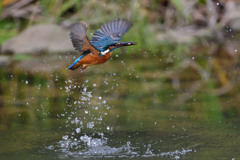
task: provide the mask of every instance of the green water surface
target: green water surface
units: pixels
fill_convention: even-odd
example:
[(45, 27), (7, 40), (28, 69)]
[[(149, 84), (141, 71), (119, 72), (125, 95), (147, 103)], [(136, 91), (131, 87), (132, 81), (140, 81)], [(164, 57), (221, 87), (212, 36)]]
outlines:
[[(96, 158), (109, 159), (209, 159), (240, 159), (240, 136), (239, 131), (240, 125), (239, 110), (237, 106), (238, 97), (229, 95), (216, 95), (210, 91), (215, 84), (211, 81), (204, 83), (194, 80), (180, 80), (180, 88), (174, 89), (172, 79), (164, 77), (163, 72), (159, 66), (154, 66), (154, 62), (139, 58), (133, 62), (129, 60), (112, 60), (103, 65), (93, 66), (82, 72), (78, 70), (74, 71), (62, 70), (54, 72), (46, 72), (32, 73), (21, 69), (10, 70), (5, 68), (1, 68), (0, 95), (0, 159), (92, 159)], [(189, 86), (200, 85), (198, 90), (192, 91)], [(16, 62), (15, 68), (19, 67)]]

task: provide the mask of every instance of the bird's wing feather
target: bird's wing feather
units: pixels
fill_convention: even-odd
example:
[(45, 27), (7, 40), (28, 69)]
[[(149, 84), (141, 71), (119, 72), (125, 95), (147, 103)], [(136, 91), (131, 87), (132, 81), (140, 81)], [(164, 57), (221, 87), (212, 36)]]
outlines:
[(87, 28), (86, 24), (83, 23), (83, 22), (80, 22), (76, 23), (71, 26), (70, 36), (74, 49), (84, 53), (89, 52), (89, 51), (94, 53), (98, 52), (90, 43), (88, 39), (87, 34), (86, 35)]
[(82, 52), (84, 51), (83, 48), (85, 41), (84, 37), (87, 37), (86, 33), (87, 29), (86, 23), (85, 25), (83, 22), (78, 22), (80, 23), (76, 23), (71, 26), (70, 37), (74, 48), (79, 51)]
[(117, 19), (106, 23), (101, 26), (99, 30), (95, 32), (90, 42), (96, 49), (100, 51), (104, 51), (106, 48), (104, 47), (109, 45), (120, 41), (122, 36), (131, 28), (132, 24), (131, 22), (125, 19)]

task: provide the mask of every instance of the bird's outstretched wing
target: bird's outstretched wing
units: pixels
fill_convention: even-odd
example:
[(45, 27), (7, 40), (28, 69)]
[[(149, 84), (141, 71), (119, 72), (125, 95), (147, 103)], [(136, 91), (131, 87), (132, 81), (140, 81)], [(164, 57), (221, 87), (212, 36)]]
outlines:
[(75, 49), (76, 50), (77, 50), (81, 52), (85, 52), (89, 51), (96, 50), (90, 43), (87, 37), (86, 30), (87, 32), (87, 28), (86, 24), (83, 23), (85, 22), (80, 22), (73, 24), (71, 27), (70, 36), (73, 46)]
[(107, 47), (112, 44), (119, 42), (122, 38), (121, 37), (131, 28), (132, 24), (129, 20), (123, 19), (115, 19), (117, 20), (110, 21), (102, 25), (99, 30), (95, 32), (90, 42), (98, 51), (103, 51), (107, 49), (107, 48), (104, 47)]
[(71, 26), (70, 36), (74, 49), (84, 53), (80, 57), (75, 60), (75, 61), (68, 69), (74, 70), (78, 68), (81, 64), (80, 63), (81, 59), (89, 54), (89, 53), (94, 54), (99, 54), (99, 51), (92, 46), (89, 41), (86, 34), (87, 28), (87, 26), (82, 22), (78, 22), (80, 23), (76, 23)]

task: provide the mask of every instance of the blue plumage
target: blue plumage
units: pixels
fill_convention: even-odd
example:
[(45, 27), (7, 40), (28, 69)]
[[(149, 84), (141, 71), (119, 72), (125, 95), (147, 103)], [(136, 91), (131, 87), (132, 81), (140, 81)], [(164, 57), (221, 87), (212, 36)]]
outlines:
[[(100, 53), (99, 55), (100, 57), (103, 56), (101, 53), (108, 49), (112, 45), (120, 42), (122, 38), (120, 37), (122, 36), (131, 28), (132, 24), (131, 22), (125, 19), (117, 19), (103, 24), (99, 30), (95, 32), (90, 42)], [(118, 47), (114, 47), (116, 48), (113, 48), (109, 51), (112, 51)]]
[(108, 47), (116, 43), (120, 42), (121, 38), (120, 38), (116, 40), (112, 39), (110, 36), (106, 36), (104, 37), (99, 39), (99, 41), (91, 41), (91, 43), (98, 51), (102, 52), (108, 49)]
[[(79, 63), (79, 62), (83, 57), (89, 53), (90, 52), (84, 52), (80, 57), (76, 59), (74, 63), (69, 67), (67, 68), (70, 69), (75, 70), (73, 69), (76, 64)], [(75, 69), (77, 69), (76, 67)]]

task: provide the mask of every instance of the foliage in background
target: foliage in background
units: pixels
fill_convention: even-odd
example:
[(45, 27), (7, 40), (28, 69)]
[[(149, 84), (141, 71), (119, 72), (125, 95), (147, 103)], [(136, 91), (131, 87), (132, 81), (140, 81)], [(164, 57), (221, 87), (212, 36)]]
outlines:
[[(133, 39), (139, 42), (138, 49), (148, 50), (150, 47), (153, 51), (159, 48), (159, 44), (156, 38), (156, 34), (159, 29), (163, 29), (166, 21), (166, 15), (164, 7), (169, 8), (175, 10), (181, 14), (189, 21), (191, 20), (191, 16), (182, 8), (184, 8), (183, 4), (179, 2), (174, 0), (170, 1), (164, 0), (143, 1), (133, 0), (124, 2), (119, 0), (114, 1), (110, 1), (104, 0), (103, 1), (91, 0), (83, 2), (84, 1), (68, 0), (39, 0), (41, 1), (34, 2), (30, 1), (29, 3), (34, 3), (35, 6), (40, 8), (42, 12), (42, 19), (33, 20), (28, 17), (30, 22), (26, 22), (24, 18), (20, 17), (12, 17), (11, 15), (6, 19), (1, 19), (0, 24), (9, 23), (9, 25), (14, 26), (13, 28), (7, 28), (0, 25), (0, 29), (11, 31), (10, 35), (16, 34), (16, 31), (24, 29), (18, 27), (27, 27), (35, 23), (50, 23), (65, 24), (69, 25), (79, 20), (86, 21), (86, 23), (90, 25), (90, 31), (92, 32), (100, 26), (96, 26), (114, 18), (125, 18), (129, 19), (133, 22), (134, 26), (132, 30), (123, 39)], [(7, 33), (2, 32), (0, 43), (13, 36), (8, 36)], [(0, 5), (0, 12), (3, 12), (4, 5)], [(7, 4), (11, 4), (8, 0), (4, 1)], [(173, 17), (173, 19), (180, 18), (178, 17)], [(13, 2), (19, 2), (17, 1), (13, 0)], [(14, 28), (14, 31), (10, 30)]]

